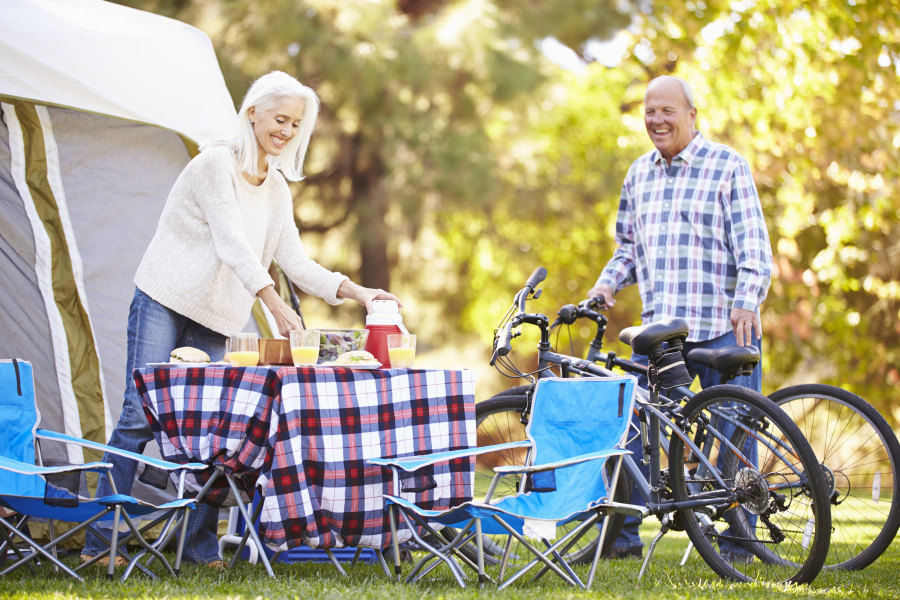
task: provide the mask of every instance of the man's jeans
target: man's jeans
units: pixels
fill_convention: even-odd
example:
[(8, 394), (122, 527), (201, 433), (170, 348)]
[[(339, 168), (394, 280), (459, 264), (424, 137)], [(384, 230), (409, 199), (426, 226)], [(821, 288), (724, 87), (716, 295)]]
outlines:
[[(132, 377), (133, 369), (145, 367), (147, 363), (168, 362), (172, 350), (179, 347), (190, 346), (203, 350), (215, 361), (223, 359), (225, 347), (225, 337), (163, 306), (137, 288), (130, 307), (127, 336), (126, 386), (121, 415), (108, 445), (140, 454), (153, 437)], [(184, 546), (183, 559), (204, 564), (219, 560), (217, 535), (218, 509), (201, 503), (197, 509), (190, 512), (188, 524), (189, 537)], [(135, 478), (138, 463), (134, 460), (106, 453), (102, 461), (113, 464), (112, 472), (118, 494), (130, 494)], [(86, 536), (85, 555), (95, 556), (105, 549), (102, 541), (89, 531)], [(105, 475), (100, 476), (97, 497), (112, 495), (111, 489)], [(112, 530), (101, 530), (108, 538)]]
[[(622, 548), (643, 546), (638, 531), (643, 519), (639, 517), (627, 516), (621, 533), (613, 543), (613, 547)], [(684, 358), (691, 376), (699, 376), (701, 387), (705, 389), (720, 383), (720, 373), (704, 365), (694, 364)], [(689, 351), (696, 348), (714, 348), (737, 345), (733, 331), (714, 339), (703, 342), (685, 342), (683, 353), (686, 357)], [(728, 381), (732, 385), (737, 385), (761, 392), (761, 365), (757, 364), (750, 376), (742, 376)], [(644, 476), (649, 482), (649, 467), (640, 464), (643, 452), (639, 438), (633, 429), (628, 435), (635, 438), (626, 446), (632, 453), (632, 458), (637, 464)], [(631, 503), (640, 506), (647, 504), (635, 487), (632, 491)], [(648, 365), (648, 356), (633, 354), (631, 360), (637, 364)], [(638, 385), (645, 388), (649, 385), (646, 376), (641, 375), (638, 380)], [(639, 429), (640, 425), (637, 415), (632, 415), (632, 423)], [(732, 431), (727, 427), (723, 427), (722, 434), (730, 438)], [(719, 544), (721, 550), (725, 550), (727, 545), (720, 537)], [(753, 346), (761, 348), (760, 340), (753, 339)], [(751, 459), (755, 458), (756, 450), (755, 445), (751, 450)], [(747, 553), (740, 547), (733, 549), (738, 553)]]

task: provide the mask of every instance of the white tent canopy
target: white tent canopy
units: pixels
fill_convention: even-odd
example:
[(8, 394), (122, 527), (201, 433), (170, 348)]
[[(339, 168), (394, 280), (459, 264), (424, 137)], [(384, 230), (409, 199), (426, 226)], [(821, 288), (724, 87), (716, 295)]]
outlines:
[[(134, 273), (154, 233), (170, 190), (200, 142), (232, 134), (237, 117), (209, 39), (196, 28), (158, 16), (96, 0), (0, 0), (0, 297), (0, 358), (20, 358), (33, 363), (37, 402), (45, 428), (105, 443), (121, 413), (125, 381), (126, 332)], [(100, 459), (76, 447), (42, 446), (45, 461), (81, 462)]]
[(209, 38), (198, 29), (174, 20), (98, 0), (0, 0), (0, 95), (29, 100), (42, 104), (66, 107), (152, 125), (175, 131), (196, 143), (231, 134), (236, 116)]

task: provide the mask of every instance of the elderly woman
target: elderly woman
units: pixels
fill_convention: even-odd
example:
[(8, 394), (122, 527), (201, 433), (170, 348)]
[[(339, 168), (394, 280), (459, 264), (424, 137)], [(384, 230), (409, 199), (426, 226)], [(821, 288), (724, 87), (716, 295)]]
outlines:
[[(130, 307), (127, 342), (126, 390), (121, 416), (109, 442), (111, 446), (140, 453), (152, 438), (132, 377), (132, 370), (153, 362), (167, 362), (173, 348), (192, 345), (216, 360), (223, 358), (226, 337), (240, 331), (248, 320), (255, 297), (269, 308), (282, 335), (302, 328), (296, 313), (281, 300), (267, 271), (273, 258), (301, 289), (334, 305), (349, 297), (370, 310), (374, 299), (399, 300), (385, 291), (360, 287), (341, 274), (317, 265), (304, 251), (293, 216), (292, 197), (286, 180), (297, 181), (303, 178), (302, 168), (320, 102), (313, 91), (285, 73), (273, 72), (259, 78), (250, 88), (239, 112), (235, 138), (210, 142), (185, 168), (170, 193), (155, 234), (135, 275), (136, 291)], [(221, 568), (216, 535), (218, 509), (203, 504), (189, 516), (189, 538), (184, 546), (184, 559)], [(129, 494), (138, 468), (134, 461), (107, 454), (103, 460), (114, 464), (113, 475), (118, 493)], [(82, 559), (88, 560), (103, 550), (100, 540), (88, 533)], [(110, 495), (110, 487), (105, 477), (100, 480), (98, 496)]]

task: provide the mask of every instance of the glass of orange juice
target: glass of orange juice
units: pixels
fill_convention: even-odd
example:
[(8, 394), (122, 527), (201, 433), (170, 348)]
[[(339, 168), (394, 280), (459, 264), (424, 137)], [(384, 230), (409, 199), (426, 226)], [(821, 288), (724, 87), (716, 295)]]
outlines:
[(294, 366), (312, 366), (317, 364), (319, 354), (320, 338), (320, 334), (319, 330), (305, 330), (301, 331), (295, 330), (290, 332), (290, 343), (293, 362)]
[(391, 368), (412, 368), (414, 363), (416, 344), (416, 335), (412, 334), (388, 334), (387, 338), (389, 358), (391, 364)]
[(231, 337), (228, 347), (228, 359), (232, 367), (254, 367), (258, 365), (259, 359), (259, 353), (258, 338), (256, 333), (240, 333)]

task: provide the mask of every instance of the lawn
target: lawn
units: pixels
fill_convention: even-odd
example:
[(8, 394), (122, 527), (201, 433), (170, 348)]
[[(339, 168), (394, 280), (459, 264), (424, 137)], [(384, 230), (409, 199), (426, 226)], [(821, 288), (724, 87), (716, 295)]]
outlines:
[[(818, 599), (867, 598), (900, 599), (900, 541), (896, 541), (880, 560), (862, 572), (823, 572), (811, 586), (788, 588), (782, 586), (734, 584), (719, 580), (694, 553), (686, 568), (678, 565), (688, 539), (684, 533), (671, 533), (662, 540), (644, 581), (636, 582), (640, 564), (636, 561), (604, 561), (600, 567), (594, 589), (588, 592), (571, 589), (559, 580), (547, 576), (536, 584), (520, 583), (500, 593), (491, 587), (479, 591), (474, 583), (466, 590), (459, 589), (444, 568), (432, 572), (432, 579), (414, 586), (400, 585), (387, 581), (378, 566), (356, 566), (344, 579), (328, 564), (280, 565), (275, 566), (276, 580), (268, 579), (261, 565), (242, 563), (232, 572), (216, 572), (192, 565), (185, 566), (180, 577), (152, 582), (141, 576), (134, 576), (125, 584), (105, 581), (105, 571), (95, 567), (85, 574), (86, 582), (80, 583), (53, 572), (46, 566), (39, 569), (37, 575), (21, 570), (0, 580), (0, 595), (4, 598), (136, 598), (196, 599), (205, 598), (247, 599), (336, 598), (362, 600), (409, 600), (426, 597), (441, 600), (472, 598), (525, 599), (530, 600), (605, 597), (663, 600), (668, 598), (769, 599), (776, 597), (814, 597)], [(641, 530), (646, 545), (658, 528), (648, 521)], [(586, 579), (588, 567), (578, 567), (579, 575)], [(75, 557), (66, 560), (76, 563)]]

